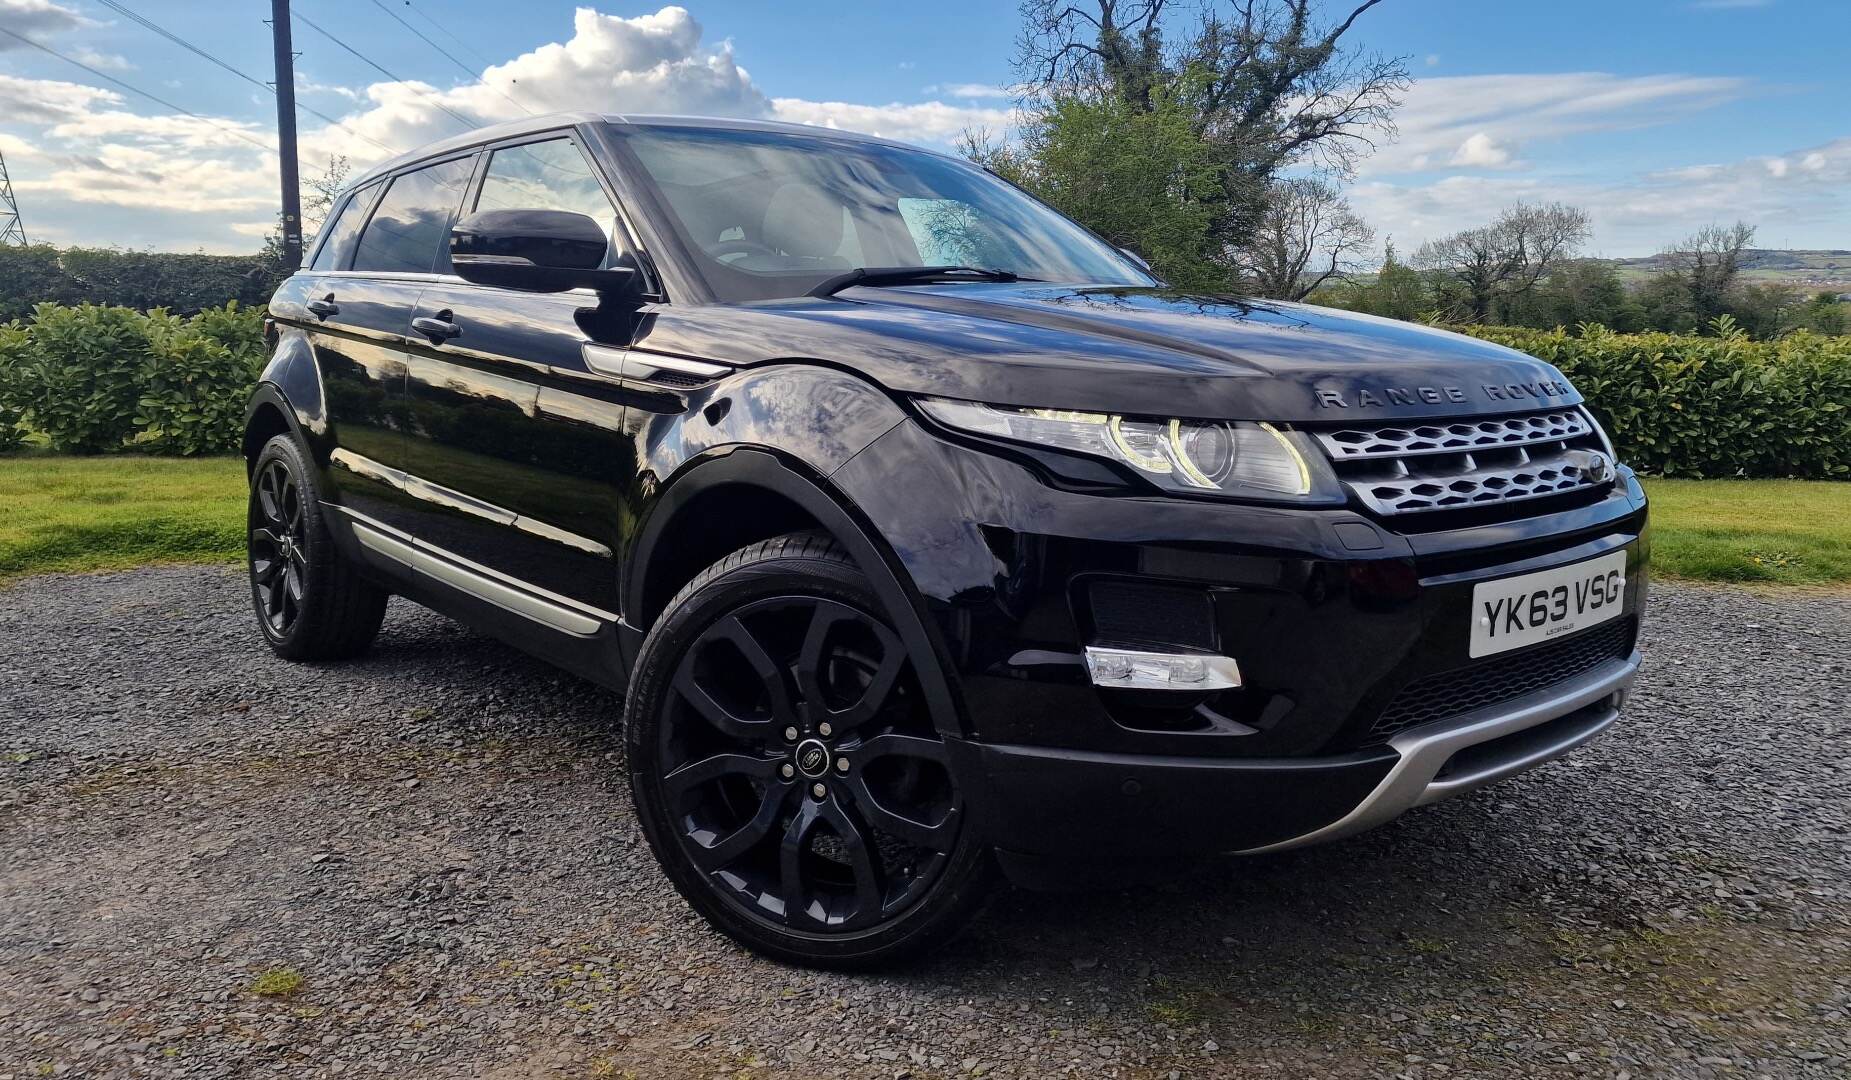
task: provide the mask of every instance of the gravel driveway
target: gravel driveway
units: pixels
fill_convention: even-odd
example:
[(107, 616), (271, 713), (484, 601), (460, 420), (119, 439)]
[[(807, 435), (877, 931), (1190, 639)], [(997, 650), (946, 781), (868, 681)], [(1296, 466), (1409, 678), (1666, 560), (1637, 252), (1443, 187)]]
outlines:
[(788, 970), (743, 954), (691, 916), (656, 869), (633, 821), (618, 763), (614, 698), (423, 610), (396, 603), (373, 656), (324, 669), (280, 663), (259, 643), (240, 578), (218, 568), (29, 579), (0, 591), (0, 1076), (762, 1077), (769, 1076), (1835, 1076), (1851, 1075), (1851, 600), (1659, 586), (1647, 628), (1648, 668), (1622, 725), (1569, 760), (1327, 848), (1207, 866), (1163, 886), (1077, 897), (1003, 893), (966, 936), (924, 967), (876, 978)]

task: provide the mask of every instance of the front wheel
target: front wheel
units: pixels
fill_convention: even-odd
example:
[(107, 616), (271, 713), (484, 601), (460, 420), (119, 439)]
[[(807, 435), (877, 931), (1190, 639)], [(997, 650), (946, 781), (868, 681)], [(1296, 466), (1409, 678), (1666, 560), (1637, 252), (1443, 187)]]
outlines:
[(636, 810), (658, 859), (684, 898), (712, 924), (747, 947), (778, 959), (812, 966), (861, 968), (890, 964), (949, 936), (974, 914), (986, 890), (989, 857), (970, 826), (944, 743), (934, 728), (914, 665), (871, 590), (844, 551), (825, 535), (797, 534), (752, 545), (704, 571), (671, 602), (644, 644), (627, 704), (627, 749)]
[(296, 661), (336, 660), (358, 655), (368, 648), (382, 625), (388, 594), (358, 576), (338, 555), (327, 529), (312, 472), (302, 451), (288, 435), (277, 435), (267, 442), (253, 467), (247, 515), (247, 561), (253, 602), (265, 640), (278, 655)]

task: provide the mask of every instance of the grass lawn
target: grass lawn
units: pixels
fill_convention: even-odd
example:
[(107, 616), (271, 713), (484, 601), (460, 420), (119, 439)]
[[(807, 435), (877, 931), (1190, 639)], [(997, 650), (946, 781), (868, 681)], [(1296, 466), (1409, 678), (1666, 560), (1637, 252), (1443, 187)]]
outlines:
[[(34, 573), (109, 569), (164, 562), (235, 562), (242, 556), (245, 478), (236, 458), (182, 459), (131, 456), (77, 458), (28, 453), (0, 458), (0, 581)], [(1646, 484), (1653, 503), (1655, 575), (1700, 580), (1786, 584), (1851, 584), (1851, 483), (1784, 481), (1718, 481), (1650, 480)]]
[(1851, 482), (1648, 479), (1645, 483), (1652, 506), (1654, 575), (1700, 580), (1789, 584), (1851, 584)]
[(35, 573), (119, 568), (166, 562), (232, 562), (242, 557), (245, 476), (238, 458), (177, 459), (126, 455), (78, 458), (28, 453), (0, 458), (0, 581)]

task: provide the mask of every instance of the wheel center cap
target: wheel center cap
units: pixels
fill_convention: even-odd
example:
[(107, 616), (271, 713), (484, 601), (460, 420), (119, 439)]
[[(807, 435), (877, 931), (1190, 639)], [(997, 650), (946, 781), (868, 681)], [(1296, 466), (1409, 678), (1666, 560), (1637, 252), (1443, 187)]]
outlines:
[(825, 744), (816, 739), (809, 739), (799, 744), (796, 750), (795, 761), (800, 772), (805, 776), (811, 778), (819, 778), (827, 772), (829, 760), (829, 752)]

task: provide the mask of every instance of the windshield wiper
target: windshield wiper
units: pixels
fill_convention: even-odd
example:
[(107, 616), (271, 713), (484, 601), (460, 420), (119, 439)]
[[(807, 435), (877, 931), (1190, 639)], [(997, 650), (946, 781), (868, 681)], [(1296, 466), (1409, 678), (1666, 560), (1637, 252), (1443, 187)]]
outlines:
[(811, 289), (808, 295), (819, 297), (830, 296), (846, 288), (859, 285), (878, 286), (928, 282), (939, 280), (956, 280), (967, 277), (985, 281), (1008, 282), (1027, 280), (1010, 271), (957, 265), (866, 267), (856, 269), (828, 278)]

